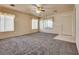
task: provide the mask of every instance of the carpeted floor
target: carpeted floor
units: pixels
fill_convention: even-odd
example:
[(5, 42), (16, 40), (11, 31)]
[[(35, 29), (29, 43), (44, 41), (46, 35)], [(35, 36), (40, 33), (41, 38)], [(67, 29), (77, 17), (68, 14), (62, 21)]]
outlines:
[(55, 34), (41, 33), (36, 33), (32, 34), (26, 35), (10, 38), (9, 38), (2, 40), (4, 39), (0, 40), (0, 55), (77, 55), (78, 54), (77, 51), (76, 44), (75, 43), (71, 43), (59, 40), (53, 39), (53, 38), (58, 35)]

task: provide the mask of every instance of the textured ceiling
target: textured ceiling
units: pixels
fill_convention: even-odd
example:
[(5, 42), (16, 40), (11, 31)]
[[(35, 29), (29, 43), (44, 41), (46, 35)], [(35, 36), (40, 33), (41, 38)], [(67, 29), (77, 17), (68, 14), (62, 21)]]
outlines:
[(35, 7), (33, 4), (15, 4), (15, 6), (14, 7), (9, 5), (10, 4), (1, 4), (1, 6), (5, 7), (16, 10), (22, 12), (30, 14), (41, 17), (48, 15), (49, 17), (49, 15), (53, 15), (54, 14), (54, 10), (58, 11), (55, 13), (59, 13), (68, 11), (73, 10), (74, 5), (70, 4), (43, 4), (43, 6), (45, 10), (46, 11), (39, 14), (37, 12), (36, 14)]

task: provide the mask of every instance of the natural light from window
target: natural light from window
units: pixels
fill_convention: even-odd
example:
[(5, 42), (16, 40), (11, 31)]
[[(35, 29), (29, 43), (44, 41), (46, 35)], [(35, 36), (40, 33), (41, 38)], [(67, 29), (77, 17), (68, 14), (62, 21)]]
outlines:
[(34, 18), (32, 20), (32, 29), (38, 29), (38, 19)]
[(40, 29), (53, 29), (54, 25), (53, 19), (51, 18), (47, 18), (49, 19), (44, 19), (40, 20)]
[(5, 32), (10, 31), (14, 31), (14, 20), (15, 16), (10, 14), (0, 14), (0, 32)]

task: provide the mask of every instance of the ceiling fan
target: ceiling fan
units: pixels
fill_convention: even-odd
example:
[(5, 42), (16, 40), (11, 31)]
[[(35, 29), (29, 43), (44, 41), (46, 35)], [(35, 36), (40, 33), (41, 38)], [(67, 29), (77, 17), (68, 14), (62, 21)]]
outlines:
[(46, 12), (45, 11), (45, 10), (42, 4), (34, 4), (32, 5), (36, 7), (36, 13)]

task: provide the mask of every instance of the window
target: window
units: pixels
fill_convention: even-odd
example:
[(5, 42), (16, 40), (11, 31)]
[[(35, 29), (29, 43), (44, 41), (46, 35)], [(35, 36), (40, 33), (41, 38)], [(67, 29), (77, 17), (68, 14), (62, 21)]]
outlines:
[(43, 25), (44, 29), (52, 29), (53, 27), (53, 22), (52, 18), (48, 19), (43, 20)]
[(32, 21), (32, 29), (38, 29), (38, 19), (33, 18)]
[(0, 15), (0, 32), (13, 31), (14, 31), (14, 20), (15, 16), (13, 15), (1, 14)]

